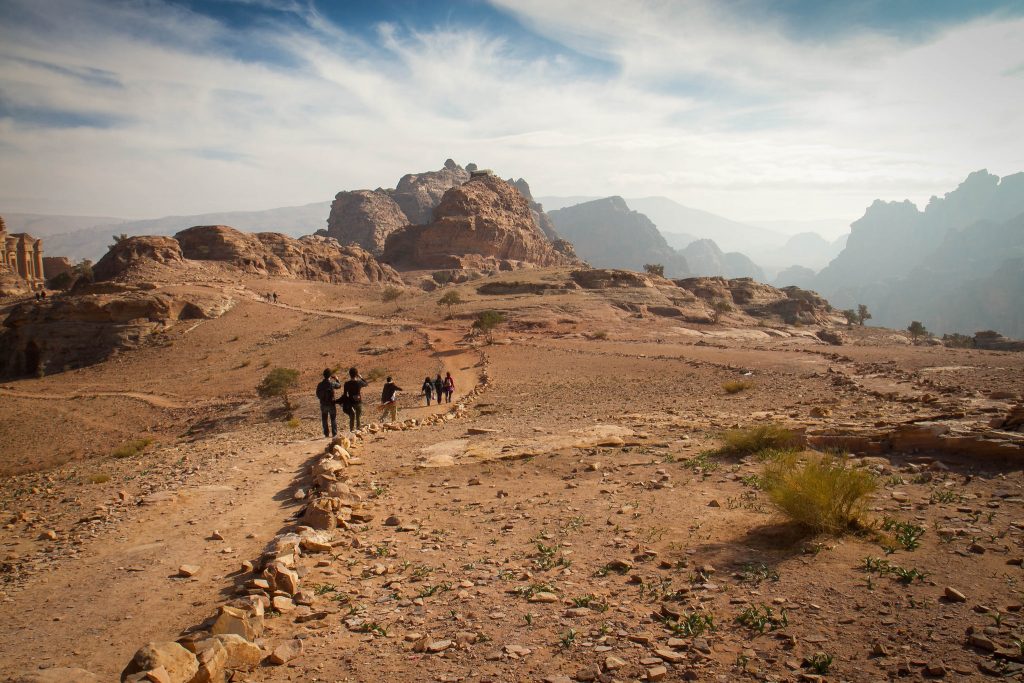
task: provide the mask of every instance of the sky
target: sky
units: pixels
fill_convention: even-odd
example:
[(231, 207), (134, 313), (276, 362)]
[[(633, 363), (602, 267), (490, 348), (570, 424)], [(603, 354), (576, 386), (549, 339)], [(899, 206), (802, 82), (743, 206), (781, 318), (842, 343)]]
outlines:
[(341, 190), (394, 186), (402, 174), (441, 168), (446, 158), (494, 169), (502, 177), (526, 177), (535, 195), (666, 196), (686, 205), (747, 222), (857, 219), (874, 199), (918, 201), (950, 191), (971, 171), (985, 168), (1000, 176), (1024, 170), (1024, 0), (429, 0), (328, 2), (319, 0), (0, 0), (0, 211), (115, 216), (129, 218), (280, 207), (328, 200)]

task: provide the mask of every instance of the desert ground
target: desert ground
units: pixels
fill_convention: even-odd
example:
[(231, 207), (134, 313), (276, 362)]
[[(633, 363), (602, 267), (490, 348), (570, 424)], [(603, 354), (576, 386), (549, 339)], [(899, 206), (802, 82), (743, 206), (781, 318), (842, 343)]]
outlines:
[[(229, 674), (234, 681), (776, 681), (985, 680), (1024, 673), (1024, 495), (1020, 435), (989, 427), (1023, 397), (1024, 354), (910, 345), (903, 333), (867, 327), (841, 328), (846, 343), (833, 347), (792, 326), (780, 337), (727, 315), (714, 326), (630, 313), (601, 290), (481, 295), (475, 282), (449, 286), (466, 300), (449, 315), (432, 293), (412, 289), (386, 303), (377, 287), (241, 277), (186, 285), (227, 291), (239, 302), (221, 318), (175, 326), (161, 340), (97, 365), (0, 385), (0, 544), (0, 674), (9, 680), (75, 666), (114, 682), (139, 648), (206, 629), (219, 609), (249, 592), (258, 576), (241, 568), (257, 560), (276, 536), (296, 529), (314, 487), (310, 469), (332, 442), (321, 434), (314, 388), (324, 367), (392, 375), (402, 388), (399, 430), (374, 427), (352, 437), (347, 484), (364, 499), (358, 519), (330, 532), (330, 543), (295, 560), (304, 593), (268, 608), (257, 643), (267, 657), (249, 671)], [(878, 484), (865, 513), (870, 529), (840, 536), (811, 534), (778, 512), (758, 485), (763, 466), (757, 455), (723, 453), (723, 433), (767, 424), (786, 426), (815, 448), (879, 446), (853, 458), (875, 474)], [(300, 369), (291, 422), (276, 399), (259, 399), (254, 389), (269, 367)], [(455, 403), (425, 408), (418, 391), (424, 376), (447, 372), (456, 378)], [(500, 309), (510, 319), (487, 340), (466, 338), (475, 314)], [(970, 434), (945, 446), (893, 436), (919, 427)], [(554, 279), (557, 271), (497, 275), (509, 281)], [(121, 447), (139, 439), (151, 440), (139, 453)], [(371, 399), (363, 421), (379, 421)], [(278, 305), (261, 296), (276, 290)]]

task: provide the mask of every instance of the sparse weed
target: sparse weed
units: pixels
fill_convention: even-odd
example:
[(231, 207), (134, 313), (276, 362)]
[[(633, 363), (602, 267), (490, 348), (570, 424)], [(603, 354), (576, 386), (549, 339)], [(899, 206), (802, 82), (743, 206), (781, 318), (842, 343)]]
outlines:
[(754, 386), (752, 382), (740, 380), (732, 380), (723, 383), (722, 387), (725, 392), (730, 395), (739, 393), (751, 388)]
[(88, 476), (87, 478), (90, 483), (95, 484), (100, 484), (104, 483), (109, 482), (111, 478), (110, 475), (103, 473), (96, 473)]
[(413, 582), (422, 580), (429, 576), (434, 570), (430, 565), (420, 564), (414, 567), (410, 579)]
[(134, 457), (142, 453), (153, 443), (152, 439), (146, 438), (130, 440), (110, 453), (113, 458), (122, 459)]
[(300, 427), (301, 423), (298, 418), (292, 417), (286, 423), (287, 426), (292, 429), (296, 429)]
[(359, 625), (355, 630), (361, 633), (367, 633), (384, 637), (387, 637), (388, 633), (385, 627), (374, 621), (366, 622)]
[(569, 628), (562, 636), (559, 641), (560, 645), (563, 649), (569, 649), (575, 644), (577, 633), (575, 629)]
[(762, 634), (767, 630), (771, 631), (788, 626), (788, 618), (786, 610), (782, 609), (780, 614), (776, 615), (771, 607), (763, 604), (756, 604), (748, 607), (736, 617), (736, 623)]
[(448, 591), (452, 590), (452, 584), (449, 582), (441, 582), (443, 583), (422, 587), (417, 596), (421, 598), (431, 597), (438, 593), (448, 592)]
[(329, 593), (337, 592), (337, 588), (330, 584), (323, 583), (319, 584), (313, 584), (312, 587), (314, 591), (314, 595), (323, 595)]
[(833, 662), (833, 656), (822, 652), (818, 652), (804, 661), (804, 667), (809, 669), (819, 675), (826, 675), (829, 671)]
[(749, 562), (743, 564), (739, 572), (739, 577), (742, 582), (757, 585), (766, 580), (775, 581), (779, 580), (779, 573), (774, 569), (761, 562), (754, 563)]
[(922, 526), (907, 522), (902, 522), (894, 518), (884, 516), (882, 524), (882, 530), (894, 532), (894, 536), (897, 542), (907, 551), (913, 551), (920, 547), (920, 540), (926, 529)]
[(875, 490), (876, 484), (874, 476), (865, 470), (850, 467), (842, 460), (830, 455), (788, 453), (774, 458), (766, 462), (763, 475), (765, 489), (774, 504), (795, 521), (813, 530), (831, 533), (841, 533), (858, 527), (867, 496)]
[(725, 431), (720, 437), (724, 443), (717, 453), (724, 455), (743, 455), (755, 453), (768, 449), (791, 449), (799, 446), (799, 439), (796, 434), (781, 425), (773, 424), (766, 424), (753, 427)]
[(511, 593), (527, 599), (538, 593), (544, 592), (557, 593), (557, 589), (549, 584), (543, 583), (533, 583), (524, 586), (520, 586), (510, 591)]
[(684, 612), (678, 620), (669, 618), (663, 618), (664, 625), (677, 636), (686, 636), (690, 637), (699, 636), (708, 631), (712, 632), (715, 630), (714, 621), (714, 617), (712, 614), (700, 611)]
[(713, 459), (717, 452), (713, 450), (705, 450), (692, 457), (682, 461), (682, 464), (690, 469), (697, 474), (707, 474), (714, 471), (719, 468), (719, 463)]

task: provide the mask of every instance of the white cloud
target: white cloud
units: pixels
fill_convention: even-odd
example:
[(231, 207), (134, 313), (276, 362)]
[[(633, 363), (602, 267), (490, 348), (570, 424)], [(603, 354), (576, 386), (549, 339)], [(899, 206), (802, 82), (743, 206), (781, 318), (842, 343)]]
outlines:
[[(1022, 20), (980, 20), (947, 29), (924, 43), (909, 43), (863, 32), (828, 44), (795, 41), (778, 24), (724, 13), (719, 3), (638, 3), (626, 13), (620, 3), (508, 0), (507, 8), (536, 31), (579, 52), (613, 62), (617, 68), (604, 72), (583, 70), (574, 60), (551, 54), (526, 56), (503, 38), (479, 31), (425, 30), (411, 33), (385, 24), (371, 40), (332, 24), (305, 3), (253, 0), (291, 11), (308, 23), (273, 29), (260, 25), (234, 33), (211, 19), (157, 3), (118, 5), (92, 0), (39, 4), (22, 0), (8, 3), (32, 22), (0, 26), (0, 99), (9, 109), (73, 111), (111, 120), (109, 128), (44, 128), (0, 119), (0, 210), (43, 210), (137, 216), (270, 207), (329, 199), (337, 190), (393, 184), (403, 172), (437, 168), (447, 156), (528, 179), (536, 194), (668, 195), (690, 205), (742, 219), (856, 217), (874, 197), (922, 199), (946, 191), (976, 167), (1006, 173), (1024, 169), (1024, 149), (1016, 143), (1024, 104), (1024, 50), (1014, 38), (1024, 33)], [(283, 56), (281, 65), (232, 57), (242, 50)], [(104, 78), (78, 78), (73, 71), (100, 70)]]

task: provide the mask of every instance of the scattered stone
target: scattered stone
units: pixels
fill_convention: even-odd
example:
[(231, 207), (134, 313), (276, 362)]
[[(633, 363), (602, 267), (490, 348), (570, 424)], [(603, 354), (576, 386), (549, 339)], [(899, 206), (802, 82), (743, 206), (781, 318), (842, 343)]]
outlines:
[(966, 602), (967, 598), (962, 592), (952, 587), (948, 586), (944, 588), (944, 594), (947, 599), (953, 602)]
[(623, 659), (610, 655), (605, 658), (603, 665), (605, 670), (610, 671), (614, 671), (626, 666), (627, 664)]
[(657, 665), (647, 668), (646, 672), (648, 681), (659, 681), (665, 679), (668, 673), (668, 671), (666, 667), (662, 665)]
[(558, 596), (553, 593), (542, 591), (534, 594), (529, 598), (529, 602), (536, 603), (551, 603), (558, 602)]
[(303, 642), (297, 639), (293, 639), (284, 642), (275, 647), (267, 659), (271, 664), (282, 665), (287, 663), (295, 659), (303, 653)]
[(187, 578), (194, 576), (201, 570), (200, 566), (188, 564), (184, 564), (179, 566), (177, 575), (180, 577)]

